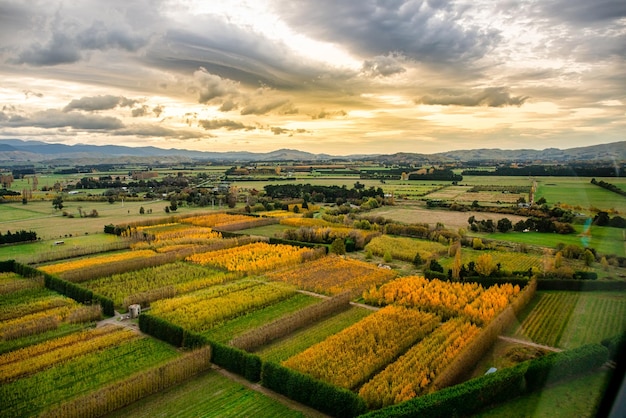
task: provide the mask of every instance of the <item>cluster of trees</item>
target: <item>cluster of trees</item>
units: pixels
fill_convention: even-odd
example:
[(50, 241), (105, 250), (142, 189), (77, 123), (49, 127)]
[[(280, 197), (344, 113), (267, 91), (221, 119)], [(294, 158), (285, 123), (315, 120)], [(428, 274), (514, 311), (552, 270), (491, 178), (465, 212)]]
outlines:
[(3, 235), (0, 231), (0, 244), (10, 244), (24, 242), (33, 241), (37, 241), (37, 234), (33, 231), (29, 231), (21, 230), (14, 233), (8, 231)]
[(555, 232), (561, 234), (569, 234), (575, 232), (574, 228), (570, 223), (557, 221), (553, 218), (543, 218), (533, 217), (525, 220), (521, 220), (514, 224), (507, 218), (503, 218), (494, 223), (494, 221), (490, 219), (477, 221), (474, 216), (468, 218), (469, 229), (474, 232), (483, 232), (492, 233), (497, 231), (503, 233), (513, 230), (517, 232), (530, 231), (545, 232)]
[(303, 184), (266, 185), (264, 188), (267, 196), (273, 199), (303, 199), (307, 201), (331, 203), (336, 203), (340, 204), (348, 201), (365, 200), (378, 197), (384, 198), (384, 191), (381, 187), (376, 188), (372, 187), (366, 188), (363, 184), (356, 182), (353, 188), (349, 189), (345, 186), (327, 186)]
[(626, 175), (623, 170), (616, 170), (614, 167), (605, 165), (595, 165), (587, 164), (565, 165), (530, 165), (521, 167), (503, 166), (497, 167), (495, 171), (491, 171), (476, 169), (468, 169), (463, 171), (461, 175), (482, 176), (551, 176), (584, 177), (622, 177)]
[(593, 224), (599, 226), (608, 226), (618, 228), (626, 228), (626, 219), (618, 215), (617, 215), (612, 218), (610, 216), (607, 212), (603, 211), (599, 211), (596, 215), (593, 220)]
[(617, 186), (613, 184), (606, 182), (602, 180), (598, 181), (594, 178), (592, 178), (591, 183), (592, 184), (596, 185), (623, 196), (626, 196), (626, 191), (621, 189)]

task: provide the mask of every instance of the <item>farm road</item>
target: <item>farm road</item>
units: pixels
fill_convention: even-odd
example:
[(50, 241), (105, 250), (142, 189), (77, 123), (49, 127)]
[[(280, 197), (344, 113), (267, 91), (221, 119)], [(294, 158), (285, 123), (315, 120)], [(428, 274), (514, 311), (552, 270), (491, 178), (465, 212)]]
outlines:
[(537, 348), (546, 350), (554, 352), (560, 352), (564, 350), (554, 347), (552, 347), (539, 344), (524, 340), (503, 336), (499, 336), (498, 338), (505, 341), (519, 344)]

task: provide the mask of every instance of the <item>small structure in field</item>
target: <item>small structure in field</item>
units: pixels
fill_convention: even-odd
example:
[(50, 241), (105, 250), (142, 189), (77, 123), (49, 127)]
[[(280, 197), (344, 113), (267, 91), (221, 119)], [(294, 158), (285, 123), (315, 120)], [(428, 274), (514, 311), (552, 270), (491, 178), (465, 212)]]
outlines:
[(141, 311), (141, 306), (138, 304), (133, 304), (128, 306), (129, 312), (129, 316), (131, 319), (136, 318), (140, 315)]

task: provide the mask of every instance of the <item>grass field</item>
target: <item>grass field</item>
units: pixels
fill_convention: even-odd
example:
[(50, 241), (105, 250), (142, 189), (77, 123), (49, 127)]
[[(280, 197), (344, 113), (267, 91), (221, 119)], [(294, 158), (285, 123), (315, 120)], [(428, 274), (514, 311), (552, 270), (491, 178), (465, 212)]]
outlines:
[[(583, 246), (580, 234), (584, 228), (582, 225), (574, 225), (576, 233), (564, 235), (563, 234), (531, 232), (524, 233), (516, 232), (485, 234), (471, 234), (489, 239), (513, 242), (552, 248), (556, 248), (557, 245), (561, 243), (568, 245), (570, 244), (579, 246)], [(589, 241), (589, 246), (594, 248), (601, 254), (609, 255), (626, 256), (626, 241), (623, 229), (607, 227), (591, 226), (591, 237)]]
[(599, 343), (605, 338), (614, 336), (626, 330), (626, 292), (581, 292), (539, 291), (520, 318), (521, 324), (511, 331), (511, 335), (516, 338), (528, 339), (536, 343), (566, 349), (574, 348), (589, 343)]
[[(32, 201), (25, 205), (18, 203), (8, 203), (0, 205), (0, 230), (34, 230), (40, 238), (45, 240), (63, 238), (70, 236), (78, 236), (103, 232), (104, 225), (125, 223), (154, 218), (165, 217), (164, 207), (170, 204), (168, 202), (153, 200), (142, 202), (116, 202), (112, 204), (105, 202), (64, 202), (64, 207), (62, 211), (55, 210), (50, 201)], [(176, 213), (181, 214), (192, 212), (205, 212), (211, 208), (191, 208), (180, 205)], [(98, 212), (98, 218), (79, 217), (79, 206), (85, 212), (90, 213), (93, 209)], [(139, 214), (139, 210), (142, 206), (145, 210), (152, 209), (152, 213)], [(62, 216), (63, 211), (73, 215), (75, 217)]]
[(610, 375), (608, 371), (602, 370), (564, 383), (557, 386), (547, 388), (539, 392), (512, 399), (508, 402), (496, 406), (480, 413), (473, 415), (474, 418), (498, 418), (502, 417), (513, 418), (524, 418), (528, 417), (543, 418), (568, 418), (572, 417), (587, 418), (595, 417), (598, 406)]
[(233, 417), (277, 418), (285, 417), (303, 417), (308, 416), (286, 406), (282, 403), (263, 394), (249, 389), (243, 385), (219, 374), (215, 371), (210, 371), (182, 384), (136, 402), (109, 415), (108, 418), (124, 418), (128, 417), (143, 418), (160, 418)]
[[(544, 197), (549, 205), (553, 205), (557, 203), (565, 203), (571, 206), (578, 208), (584, 213), (590, 214), (590, 208), (596, 208), (607, 211), (614, 210), (622, 215), (626, 214), (626, 197), (620, 195), (597, 186), (590, 183), (591, 178), (561, 177), (547, 177), (545, 178), (537, 178), (537, 189), (535, 200)], [(625, 184), (622, 179), (610, 178), (597, 178), (598, 181), (603, 180), (609, 183), (619, 185)]]

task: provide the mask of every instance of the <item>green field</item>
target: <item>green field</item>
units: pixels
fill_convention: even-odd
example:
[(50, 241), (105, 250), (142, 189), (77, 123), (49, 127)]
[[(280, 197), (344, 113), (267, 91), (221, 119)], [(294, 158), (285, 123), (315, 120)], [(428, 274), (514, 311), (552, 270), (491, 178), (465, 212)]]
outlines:
[(215, 371), (209, 371), (196, 378), (174, 387), (136, 402), (109, 415), (108, 418), (124, 418), (128, 417), (143, 418), (174, 417), (181, 418), (212, 417), (247, 417), (264, 418), (297, 417), (316, 416), (312, 414), (305, 414), (295, 409), (291, 409), (283, 403), (261, 393), (252, 390), (240, 383), (223, 376)]
[[(142, 202), (116, 202), (112, 204), (105, 202), (64, 202), (64, 207), (62, 211), (55, 210), (50, 201), (32, 201), (25, 205), (18, 203), (7, 203), (0, 205), (0, 230), (34, 230), (40, 238), (44, 240), (64, 238), (70, 236), (78, 236), (103, 232), (104, 225), (126, 223), (155, 218), (161, 218), (165, 217), (164, 207), (170, 204), (166, 201), (153, 200)], [(210, 208), (191, 208), (184, 206), (179, 206), (177, 213), (181, 214), (200, 211), (205, 212)], [(99, 214), (97, 218), (79, 217), (79, 206), (85, 212), (90, 213), (95, 209)], [(151, 214), (146, 213), (142, 215), (138, 212), (141, 207), (154, 210)], [(75, 217), (62, 216), (63, 210)]]
[(590, 343), (599, 343), (605, 338), (612, 337), (626, 330), (626, 292), (576, 292), (554, 291), (538, 291), (535, 297), (520, 318), (521, 323), (510, 334), (516, 338), (528, 339), (536, 343), (565, 349), (569, 349)]
[[(495, 233), (491, 234), (471, 234), (489, 239), (519, 243), (524, 243), (543, 247), (556, 248), (558, 244), (562, 243), (568, 245), (583, 246), (580, 233), (583, 233), (584, 225), (574, 225), (576, 233), (564, 235), (563, 234), (531, 232), (524, 233), (520, 232)], [(589, 246), (595, 248), (598, 253), (608, 255), (626, 256), (626, 249), (625, 230), (619, 228), (592, 226), (590, 230), (591, 236), (589, 242)]]
[(475, 418), (524, 418), (528, 417), (543, 418), (568, 418), (572, 417), (587, 418), (595, 417), (597, 409), (607, 385), (610, 374), (607, 370), (601, 370), (592, 374), (583, 376), (557, 386), (546, 388), (540, 392), (537, 392), (520, 397), (514, 398), (515, 394), (511, 394), (512, 400), (471, 416)]
[[(590, 209), (595, 208), (606, 211), (614, 210), (623, 216), (626, 214), (626, 197), (620, 195), (590, 183), (591, 178), (561, 177), (542, 177), (536, 179), (538, 187), (536, 193), (535, 200), (544, 197), (549, 205), (553, 205), (559, 203), (565, 203), (586, 214), (593, 214)], [(617, 185), (622, 185), (626, 182), (620, 178), (597, 178), (598, 181), (603, 180), (609, 183)]]
[(37, 241), (38, 242), (0, 246), (0, 260), (13, 259), (23, 262), (27, 262), (41, 260), (46, 260), (46, 254), (51, 260), (73, 251), (74, 249), (79, 248), (89, 251), (98, 252), (107, 247), (107, 245), (119, 242), (120, 238), (114, 235), (97, 232), (99, 233), (93, 234), (63, 238), (64, 245), (55, 245), (56, 239)]

